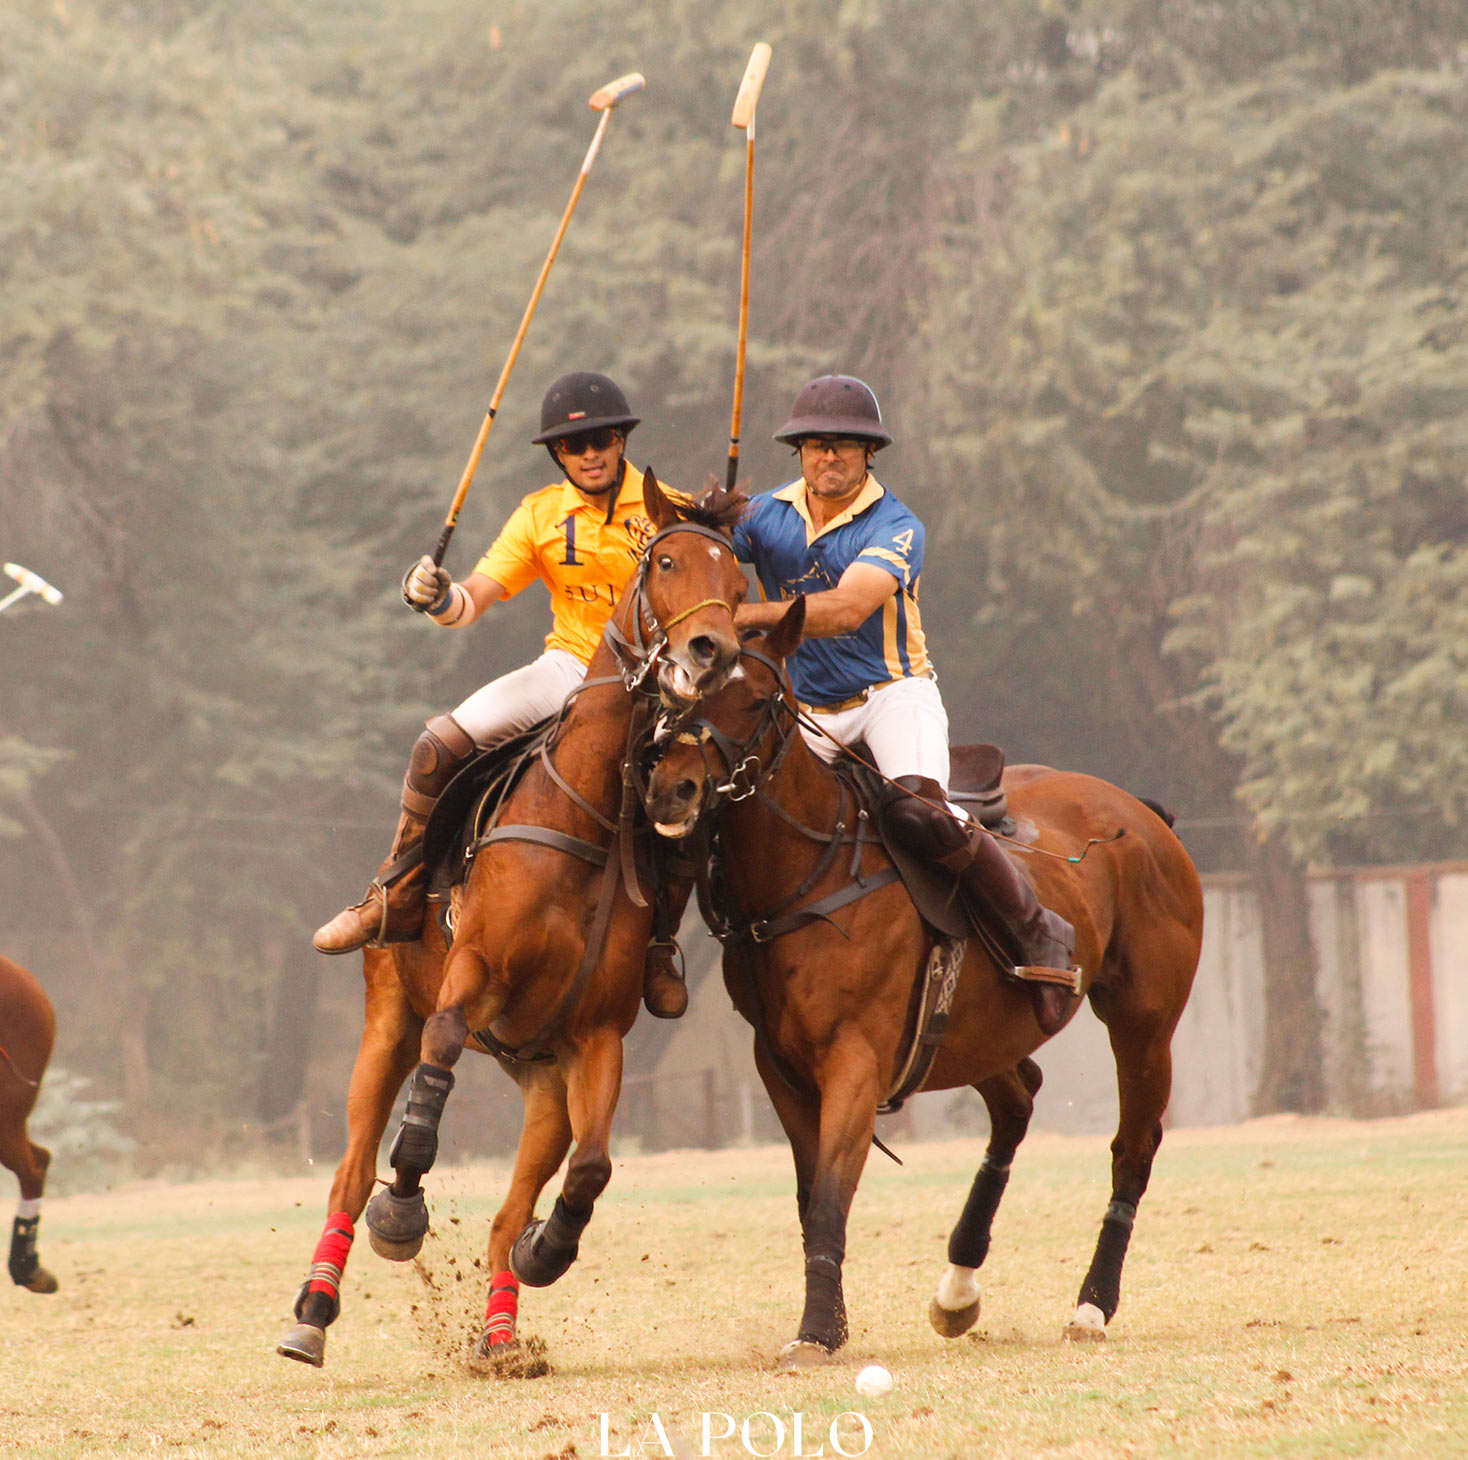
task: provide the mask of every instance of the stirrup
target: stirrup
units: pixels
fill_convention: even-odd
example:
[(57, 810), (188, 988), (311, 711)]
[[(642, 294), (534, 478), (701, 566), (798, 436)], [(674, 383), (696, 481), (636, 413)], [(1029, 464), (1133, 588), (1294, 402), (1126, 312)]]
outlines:
[(1050, 984), (1065, 988), (1074, 996), (1079, 996), (1083, 989), (1083, 970), (1079, 965), (1066, 969), (1054, 968), (1041, 965), (1014, 965), (1009, 970), (1012, 977), (1023, 982)]

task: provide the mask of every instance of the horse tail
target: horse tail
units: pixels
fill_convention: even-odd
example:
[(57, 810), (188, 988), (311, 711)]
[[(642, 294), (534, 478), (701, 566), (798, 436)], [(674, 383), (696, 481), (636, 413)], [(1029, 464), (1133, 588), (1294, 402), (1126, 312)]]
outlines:
[(1175, 824), (1175, 815), (1160, 803), (1145, 796), (1138, 796), (1138, 800), (1156, 814), (1171, 829)]

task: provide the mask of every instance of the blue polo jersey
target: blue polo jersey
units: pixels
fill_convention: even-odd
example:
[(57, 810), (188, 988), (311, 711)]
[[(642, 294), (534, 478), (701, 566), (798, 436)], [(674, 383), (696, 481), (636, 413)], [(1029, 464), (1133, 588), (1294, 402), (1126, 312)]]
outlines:
[(843, 701), (874, 685), (905, 677), (933, 676), (919, 616), (918, 595), (925, 540), (924, 524), (870, 474), (860, 493), (844, 511), (818, 532), (809, 516), (803, 479), (753, 498), (733, 537), (735, 556), (753, 566), (764, 598), (785, 600), (833, 589), (853, 562), (871, 564), (896, 578), (899, 589), (852, 632), (802, 641), (788, 664), (797, 699), (815, 706)]

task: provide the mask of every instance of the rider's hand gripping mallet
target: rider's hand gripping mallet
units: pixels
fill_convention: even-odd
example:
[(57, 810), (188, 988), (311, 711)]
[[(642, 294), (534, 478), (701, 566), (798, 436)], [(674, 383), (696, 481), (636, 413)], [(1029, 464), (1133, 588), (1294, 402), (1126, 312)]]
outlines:
[(601, 86), (589, 99), (590, 107), (602, 114), (565, 209), (525, 310), (445, 521), (444, 527), (433, 557), (434, 566), (441, 566), (461, 509), (476, 470), (506, 386), (547, 278), (615, 107), (620, 101), (645, 87), (645, 77), (639, 73), (630, 73)]
[(772, 49), (766, 42), (757, 42), (753, 48), (735, 101), (731, 120), (733, 125), (744, 130), (746, 135), (746, 167), (740, 298), (735, 379), (726, 482), (726, 490), (733, 490), (737, 478), (748, 317), (753, 197), (753, 173), (756, 107), (771, 57)]
[(0, 601), (0, 613), (13, 604), (29, 594), (38, 594), (47, 604), (58, 605), (63, 601), (63, 593), (39, 575), (15, 563), (8, 562), (3, 565), (3, 571), (20, 585)]

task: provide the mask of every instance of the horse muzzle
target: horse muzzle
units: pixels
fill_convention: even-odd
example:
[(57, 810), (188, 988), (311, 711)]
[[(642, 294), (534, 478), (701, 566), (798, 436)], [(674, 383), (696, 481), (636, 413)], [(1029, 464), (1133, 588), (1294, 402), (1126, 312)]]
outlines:
[(706, 781), (695, 780), (690, 777), (662, 776), (655, 771), (646, 800), (646, 811), (658, 835), (675, 840), (686, 837), (694, 829), (703, 803)]

